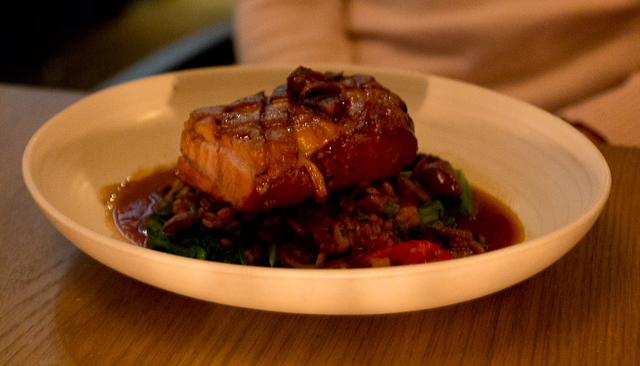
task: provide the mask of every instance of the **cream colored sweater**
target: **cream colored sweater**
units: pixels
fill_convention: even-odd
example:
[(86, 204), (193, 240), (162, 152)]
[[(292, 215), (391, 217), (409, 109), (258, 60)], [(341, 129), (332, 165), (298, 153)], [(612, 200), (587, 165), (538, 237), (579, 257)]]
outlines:
[[(633, 74), (640, 72), (640, 0), (354, 0), (324, 0), (310, 1), (288, 0), (237, 0), (235, 15), (235, 45), (239, 63), (287, 63), (326, 62), (367, 64), (410, 69), (454, 78), (481, 85), (515, 97), (566, 117), (580, 120), (603, 134), (612, 143), (640, 146), (640, 84), (629, 80)], [(594, 101), (598, 106), (595, 111), (584, 106)]]

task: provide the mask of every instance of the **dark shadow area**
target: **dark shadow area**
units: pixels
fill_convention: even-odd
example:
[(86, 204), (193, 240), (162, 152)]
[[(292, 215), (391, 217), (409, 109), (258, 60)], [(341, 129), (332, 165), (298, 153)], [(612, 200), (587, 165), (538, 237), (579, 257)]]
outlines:
[(65, 45), (76, 40), (79, 36), (99, 25), (118, 16), (127, 4), (135, 0), (104, 0), (100, 1), (84, 0), (50, 1), (44, 0), (5, 1), (0, 17), (0, 82), (6, 82), (39, 85), (45, 84), (42, 70), (48, 58)]
[[(203, 2), (182, 3), (170, 0), (70, 0), (62, 1), (26, 0), (7, 2), (0, 13), (0, 82), (28, 85), (78, 89), (91, 91), (96, 89), (112, 78), (127, 76), (127, 80), (164, 72), (199, 67), (231, 64), (235, 62), (230, 27), (226, 25), (208, 40), (203, 37), (212, 36), (211, 29), (229, 21), (229, 1), (215, 5)], [(168, 61), (158, 62), (159, 57), (169, 57)], [(132, 65), (145, 66), (131, 71)], [(166, 49), (173, 49), (173, 54), (162, 51)]]

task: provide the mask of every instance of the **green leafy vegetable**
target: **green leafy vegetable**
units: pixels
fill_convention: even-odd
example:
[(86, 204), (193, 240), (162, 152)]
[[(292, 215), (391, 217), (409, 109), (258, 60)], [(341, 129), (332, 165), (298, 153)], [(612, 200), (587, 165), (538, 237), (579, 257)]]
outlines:
[[(179, 236), (175, 236), (165, 233), (162, 229), (164, 224), (172, 215), (170, 203), (155, 213), (150, 216), (145, 228), (148, 237), (147, 246), (152, 249), (186, 257), (207, 260), (230, 263), (247, 264), (242, 246), (236, 243), (230, 247), (224, 246), (221, 241), (222, 238), (220, 229), (210, 229), (205, 227), (199, 223), (195, 223), (192, 227), (181, 229)], [(190, 207), (192, 216), (195, 216), (195, 207)]]
[(168, 234), (164, 233), (162, 230), (163, 225), (166, 220), (162, 218), (159, 214), (153, 214), (149, 219), (147, 223), (146, 228), (148, 239), (147, 244), (149, 248), (162, 251), (171, 252), (173, 244), (171, 242), (172, 237)]
[(393, 233), (399, 238), (403, 241), (407, 241), (410, 240), (411, 236), (410, 232), (407, 227), (404, 223), (395, 223), (393, 229)]
[(391, 218), (395, 216), (400, 210), (400, 206), (398, 203), (392, 202), (388, 202), (383, 209), (381, 213), (382, 216), (386, 218)]
[(246, 265), (247, 263), (247, 262), (243, 247), (239, 245), (235, 246), (237, 247), (240, 264)]
[(420, 226), (428, 225), (432, 224), (437, 221), (445, 218), (446, 214), (445, 208), (439, 200), (432, 200), (425, 203), (418, 208), (418, 214), (420, 222)]
[(189, 207), (190, 215), (193, 221), (196, 221), (197, 219), (197, 210), (195, 204), (189, 202)]
[(277, 255), (277, 248), (275, 244), (276, 243), (271, 243), (271, 245), (269, 247), (269, 253), (268, 257), (269, 265), (272, 267), (274, 267), (276, 263)]
[(360, 214), (362, 215), (358, 215), (357, 219), (360, 221), (361, 221), (365, 222), (369, 220), (369, 215), (365, 214)]

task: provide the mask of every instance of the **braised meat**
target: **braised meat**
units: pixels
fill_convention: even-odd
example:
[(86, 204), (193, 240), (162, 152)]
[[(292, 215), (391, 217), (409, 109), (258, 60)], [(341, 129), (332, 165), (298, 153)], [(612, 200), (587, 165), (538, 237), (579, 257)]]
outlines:
[(181, 154), (176, 171), (181, 180), (218, 199), (229, 202), (240, 211), (252, 211), (292, 205), (314, 197), (319, 202), (324, 201), (328, 193), (349, 187), (364, 179), (377, 180), (396, 174), (412, 162), (416, 155), (417, 147), (413, 123), (402, 100), (377, 82), (373, 77), (365, 75), (346, 76), (334, 73), (320, 73), (300, 66), (290, 74), (285, 85), (278, 86), (269, 97), (261, 92), (226, 105), (202, 108), (193, 111), (186, 122), (181, 138)]

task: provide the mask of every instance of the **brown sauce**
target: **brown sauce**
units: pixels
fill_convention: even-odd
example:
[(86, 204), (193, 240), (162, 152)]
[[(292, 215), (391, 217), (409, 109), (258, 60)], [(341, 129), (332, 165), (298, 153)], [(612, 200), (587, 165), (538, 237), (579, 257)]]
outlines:
[[(165, 167), (156, 169), (149, 173), (136, 175), (136, 179), (130, 179), (124, 183), (107, 186), (102, 190), (104, 202), (107, 202), (109, 221), (113, 222), (117, 231), (128, 240), (137, 245), (146, 246), (146, 236), (144, 228), (147, 217), (160, 208), (163, 197), (163, 192), (175, 181), (174, 168)], [(517, 216), (508, 206), (498, 199), (480, 189), (472, 186), (472, 194), (476, 211), (476, 216), (473, 220), (465, 218), (457, 218), (458, 228), (467, 229), (473, 232), (477, 232), (485, 237), (488, 250), (495, 250), (524, 241), (524, 228)]]
[(471, 189), (474, 205), (476, 206), (476, 215), (473, 220), (466, 218), (457, 218), (456, 222), (458, 228), (477, 232), (484, 236), (489, 250), (496, 250), (513, 244), (522, 242), (524, 239), (524, 228), (521, 222), (515, 213), (511, 210), (509, 206), (493, 196), (482, 190), (472, 186)]
[(107, 204), (109, 220), (113, 222), (117, 231), (128, 240), (137, 245), (146, 246), (146, 235), (143, 231), (147, 217), (159, 209), (163, 199), (162, 189), (171, 185), (175, 178), (174, 169), (165, 167), (156, 169), (149, 173), (137, 173), (134, 178), (121, 183), (108, 186), (102, 189), (103, 202)]

